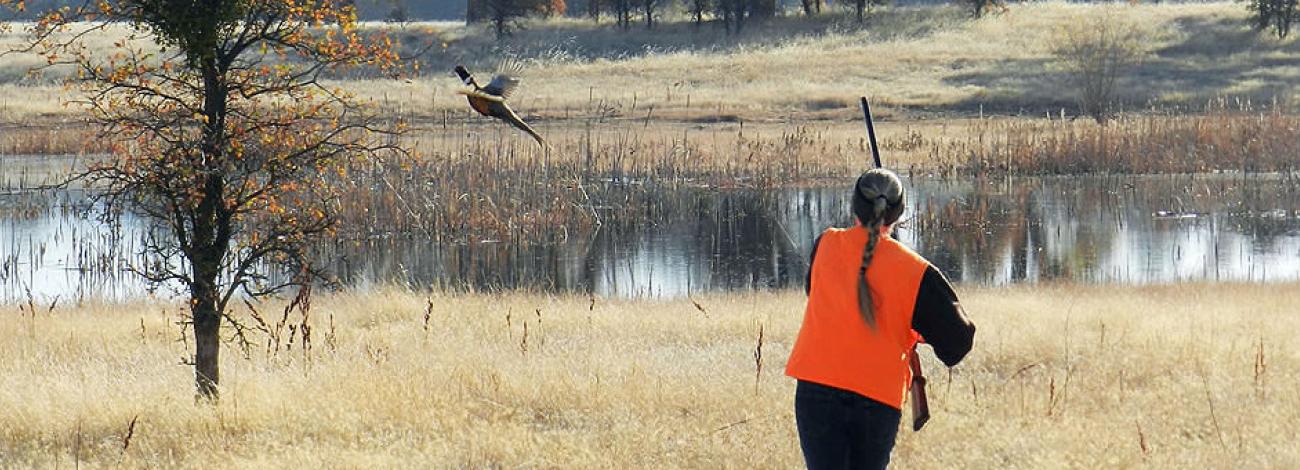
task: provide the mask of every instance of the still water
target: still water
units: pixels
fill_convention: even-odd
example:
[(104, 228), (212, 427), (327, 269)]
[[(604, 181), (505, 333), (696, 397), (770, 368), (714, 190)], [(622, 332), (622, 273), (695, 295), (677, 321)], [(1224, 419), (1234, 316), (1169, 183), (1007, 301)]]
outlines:
[[(1294, 180), (1268, 175), (1176, 175), (1013, 178), (994, 181), (966, 181), (920, 178), (907, 179), (908, 203), (899, 237), (960, 283), (991, 285), (1061, 281), (1135, 284), (1192, 281), (1275, 281), (1300, 279), (1300, 188)], [(682, 296), (694, 292), (794, 288), (803, 286), (809, 251), (822, 229), (850, 224), (848, 191), (852, 180), (824, 182), (811, 187), (760, 190), (688, 188), (654, 192), (659, 210), (596, 204), (601, 224), (580, 234), (558, 226), (555, 234), (530, 234), (527, 238), (441, 243), (424, 236), (400, 234), (327, 242), (320, 257), (343, 285), (365, 287), (392, 283), (463, 290), (516, 288), (591, 293), (602, 296)], [(87, 216), (88, 196), (85, 191), (38, 192), (0, 189), (0, 303), (17, 302), (31, 295), (38, 299), (127, 299), (148, 295), (144, 285), (124, 270), (141, 260), (136, 254), (146, 223), (126, 213), (111, 225)], [(527, 240), (558, 240), (533, 244)]]

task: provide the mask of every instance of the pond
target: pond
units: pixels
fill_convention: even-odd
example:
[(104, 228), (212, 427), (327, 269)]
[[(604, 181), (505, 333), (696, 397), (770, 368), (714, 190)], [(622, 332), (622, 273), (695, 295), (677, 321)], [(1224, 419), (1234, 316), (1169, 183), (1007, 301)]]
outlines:
[[(1294, 180), (1274, 175), (1201, 175), (1042, 177), (974, 181), (917, 177), (907, 179), (908, 205), (898, 236), (959, 283), (987, 285), (1065, 281), (1069, 282), (1140, 284), (1194, 281), (1278, 281), (1300, 279), (1300, 188)], [(656, 190), (633, 200), (653, 202), (655, 209), (596, 202), (593, 209), (601, 223), (578, 234), (558, 225), (554, 234), (532, 234), (522, 238), (440, 242), (423, 235), (400, 233), (324, 242), (320, 248), (322, 262), (343, 285), (364, 288), (385, 284), (478, 291), (523, 288), (543, 291), (592, 293), (599, 296), (672, 297), (704, 292), (801, 288), (812, 243), (825, 227), (849, 225), (849, 180), (820, 182), (811, 186), (771, 189), (676, 188)], [(90, 216), (89, 192), (77, 189), (41, 192), (24, 189), (34, 177), (11, 158), (0, 183), (0, 303), (36, 298), (127, 300), (149, 294), (144, 283), (124, 270), (143, 261), (137, 253), (147, 223), (127, 213), (108, 224)]]

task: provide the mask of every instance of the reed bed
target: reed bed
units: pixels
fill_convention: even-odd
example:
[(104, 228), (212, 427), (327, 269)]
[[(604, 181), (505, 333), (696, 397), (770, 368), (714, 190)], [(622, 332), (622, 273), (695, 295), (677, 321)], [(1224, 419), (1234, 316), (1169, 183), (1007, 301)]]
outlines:
[(678, 129), (647, 131), (643, 126), (622, 124), (550, 135), (549, 147), (543, 148), (502, 129), (484, 132), (463, 122), (458, 129), (425, 131), (412, 137), (418, 154), (359, 162), (337, 181), (345, 187), (340, 205), (344, 227), (371, 230), (370, 235), (389, 233), (417, 233), (452, 239), (506, 239), (541, 233), (557, 234), (556, 227), (568, 227), (561, 233), (578, 233), (600, 223), (609, 210), (645, 218), (648, 224), (681, 208), (671, 199), (654, 196), (684, 188), (770, 187), (797, 184), (848, 174), (861, 166), (864, 149), (846, 141), (834, 143), (804, 126), (755, 132), (737, 124), (725, 130)]
[(108, 145), (98, 139), (92, 127), (83, 123), (57, 125), (0, 125), (0, 155), (58, 155), (100, 153), (107, 151)]
[[(148, 301), (112, 305), (6, 306), (0, 309), (0, 371), (6, 382), (0, 389), (0, 419), (0, 466), (212, 467), (344, 467), (789, 468), (801, 465), (792, 412), (793, 382), (781, 374), (800, 321), (803, 295), (792, 291), (700, 296), (670, 301), (638, 301), (522, 293), (459, 295), (380, 289), (317, 297), (308, 319), (290, 316), (289, 324), (311, 324), (311, 339), (256, 335), (246, 351), (233, 339), (224, 350), (223, 400), (214, 406), (194, 403), (191, 369), (177, 363), (191, 348), (181, 337), (181, 305)], [(933, 420), (920, 434), (902, 429), (893, 459), (904, 468), (1291, 467), (1300, 461), (1295, 445), (1300, 396), (1294, 388), (1300, 361), (1287, 347), (1300, 330), (1294, 306), (1300, 299), (1300, 285), (1188, 285), (1137, 287), (1053, 285), (990, 289), (958, 288), (979, 330), (975, 349), (964, 364), (948, 372), (926, 355)], [(261, 311), (279, 316), (277, 305), (262, 305)]]
[(1285, 113), (1275, 106), (1257, 110), (1247, 101), (1218, 100), (1208, 113), (1189, 115), (1154, 114), (1125, 116), (1106, 125), (1061, 119), (992, 121), (977, 123), (964, 141), (930, 144), (938, 167), (959, 174), (977, 175), (996, 174), (1072, 174), (1095, 173), (1130, 174), (1216, 172), (1225, 171), (1249, 173), (1268, 172), (1294, 173), (1300, 160), (1300, 115)]

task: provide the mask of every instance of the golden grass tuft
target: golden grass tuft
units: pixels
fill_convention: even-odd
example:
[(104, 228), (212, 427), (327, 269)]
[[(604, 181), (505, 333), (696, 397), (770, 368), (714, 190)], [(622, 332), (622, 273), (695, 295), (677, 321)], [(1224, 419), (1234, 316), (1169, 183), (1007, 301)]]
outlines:
[[(803, 297), (795, 292), (710, 295), (674, 301), (594, 299), (521, 293), (433, 295), (385, 289), (332, 295), (314, 302), (312, 348), (269, 353), (259, 344), (245, 357), (233, 344), (224, 350), (224, 399), (214, 406), (193, 403), (192, 370), (177, 363), (187, 352), (176, 325), (178, 305), (155, 302), (87, 306), (21, 315), (8, 306), (0, 318), (0, 375), (0, 466), (283, 466), (661, 468), (790, 468), (801, 463), (792, 415), (793, 382), (781, 373), (801, 318)], [(1300, 462), (1295, 442), (1300, 396), (1295, 389), (1300, 360), (1288, 347), (1300, 331), (1300, 285), (1189, 285), (1154, 287), (1067, 286), (961, 289), (970, 314), (980, 327), (974, 353), (950, 375), (927, 358), (934, 418), (922, 433), (901, 432), (894, 461), (903, 468), (1288, 467)], [(760, 329), (764, 368), (756, 372), (755, 348)]]

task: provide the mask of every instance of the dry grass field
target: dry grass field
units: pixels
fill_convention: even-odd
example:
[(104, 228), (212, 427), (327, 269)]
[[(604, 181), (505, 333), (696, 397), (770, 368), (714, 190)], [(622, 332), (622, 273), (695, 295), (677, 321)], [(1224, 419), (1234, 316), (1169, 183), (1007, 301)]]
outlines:
[[(750, 25), (742, 34), (729, 36), (710, 24), (698, 29), (683, 17), (671, 18), (652, 32), (637, 26), (628, 32), (586, 20), (527, 21), (513, 37), (499, 44), (485, 28), (448, 22), (369, 26), (388, 29), (424, 66), (410, 82), (340, 76), (339, 85), (379, 104), (387, 114), (400, 114), (418, 120), (466, 117), (463, 102), (451, 93), (460, 84), (449, 71), (458, 62), (486, 74), (502, 58), (517, 59), (525, 64), (524, 85), (513, 99), (526, 117), (548, 120), (592, 116), (696, 122), (851, 119), (858, 95), (872, 96), (885, 117), (912, 118), (932, 113), (975, 115), (982, 109), (991, 112), (1040, 116), (1045, 111), (1073, 110), (1072, 92), (1051, 51), (1063, 28), (1089, 16), (1106, 15), (1137, 27), (1145, 40), (1146, 58), (1124, 83), (1121, 97), (1132, 110), (1153, 106), (1197, 109), (1219, 96), (1244, 97), (1267, 103), (1276, 98), (1293, 107), (1300, 94), (1300, 43), (1293, 37), (1282, 42), (1249, 29), (1245, 6), (1235, 2), (1117, 5), (1048, 2), (1015, 5), (1006, 11), (974, 20), (957, 7), (881, 8), (862, 26), (840, 13), (811, 18), (792, 16)], [(41, 60), (29, 55), (12, 54), (0, 59), (0, 123), (77, 116), (80, 110), (58, 106), (59, 99), (69, 97), (50, 81), (65, 73), (55, 68), (41, 77), (27, 77), (24, 71)], [(22, 44), (20, 34), (0, 35), (0, 48)], [(111, 44), (124, 33), (112, 28), (93, 44)]]
[[(892, 167), (911, 171), (975, 173), (1179, 172), (1223, 170), (1292, 171), (1300, 128), (1295, 107), (1300, 81), (1300, 41), (1279, 41), (1248, 28), (1245, 7), (1237, 3), (1114, 5), (1047, 3), (1022, 4), (977, 20), (952, 7), (881, 8), (861, 27), (842, 12), (811, 18), (792, 16), (750, 25), (743, 34), (728, 36), (709, 24), (698, 29), (681, 17), (670, 18), (653, 32), (637, 27), (627, 32), (585, 20), (530, 21), (503, 45), (481, 27), (452, 23), (371, 24), (366, 27), (389, 29), (410, 53), (431, 45), (420, 57), (424, 68), (408, 81), (339, 76), (333, 83), (372, 103), (381, 114), (413, 122), (410, 145), (431, 162), (462, 162), (467, 155), (488, 155), (534, 169), (555, 162), (581, 162), (583, 171), (600, 175), (653, 173), (786, 183), (810, 177), (852, 175), (861, 169), (866, 147), (855, 97), (868, 94), (873, 100), (883, 147)], [(0, 56), (0, 154), (103, 153), (108, 142), (95, 137), (76, 105), (60, 104), (77, 96), (56, 83), (60, 68), (32, 77), (23, 72), (40, 61), (27, 54)], [(1107, 129), (1076, 117), (1073, 93), (1051, 50), (1063, 27), (1100, 14), (1134, 26), (1145, 39), (1143, 60), (1121, 84), (1120, 98), (1128, 112)], [(486, 76), (502, 57), (524, 64), (524, 85), (511, 101), (553, 146), (545, 153), (510, 129), (475, 115), (453, 91), (461, 85), (449, 71), (453, 63), (465, 63)], [(125, 32), (111, 27), (91, 44), (110, 44)], [(21, 45), (20, 33), (0, 34), (0, 48)]]
[[(782, 18), (769, 24), (757, 24), (735, 38), (708, 27), (698, 31), (687, 22), (664, 25), (657, 33), (635, 28), (630, 34), (580, 21), (528, 26), (503, 50), (530, 63), (519, 99), (522, 108), (550, 118), (595, 101), (628, 114), (634, 100), (641, 111), (653, 106), (659, 116), (701, 120), (719, 114), (751, 120), (835, 119), (856, 107), (856, 96), (870, 96), (889, 114), (906, 117), (935, 112), (973, 115), (983, 108), (989, 112), (1036, 115), (1074, 106), (1067, 78), (1055, 67), (1052, 49), (1063, 29), (1091, 16), (1106, 15), (1136, 27), (1144, 40), (1146, 58), (1123, 85), (1121, 96), (1131, 107), (1174, 106), (1197, 108), (1221, 94), (1267, 101), (1275, 97), (1294, 101), (1300, 88), (1300, 41), (1275, 41), (1248, 28), (1245, 7), (1239, 3), (1153, 4), (1128, 5), (1047, 3), (1015, 4), (1005, 12), (970, 20), (965, 11), (949, 7), (883, 8), (860, 27), (847, 16)], [(429, 26), (449, 47), (430, 53), (430, 65), (436, 72), (462, 60), (483, 69), (503, 53), (490, 54), (492, 41), (476, 28), (446, 23)], [(437, 104), (419, 99), (432, 93), (444, 95), (457, 84), (448, 76), (435, 76), (401, 87), (368, 86), (370, 96), (391, 98), (417, 110)]]
[[(223, 368), (224, 399), (217, 405), (194, 404), (190, 369), (178, 363), (188, 352), (177, 325), (179, 306), (156, 301), (121, 305), (37, 306), (35, 316), (6, 305), (0, 318), (0, 410), (0, 467), (67, 467), (574, 468), (789, 468), (801, 465), (792, 413), (793, 382), (781, 373), (801, 318), (803, 295), (793, 292), (705, 295), (690, 301), (619, 300), (532, 294), (418, 294), (397, 289), (318, 296), (310, 318), (310, 350), (284, 332), (280, 347), (270, 348), (259, 333), (246, 353), (233, 342), (226, 347)], [(979, 330), (972, 355), (949, 374), (926, 355), (934, 420), (920, 433), (901, 431), (894, 459), (900, 468), (1288, 468), (1300, 464), (1296, 424), (1300, 417), (1300, 357), (1290, 345), (1300, 332), (1300, 285), (1190, 285), (1150, 287), (1052, 286), (959, 289)]]

